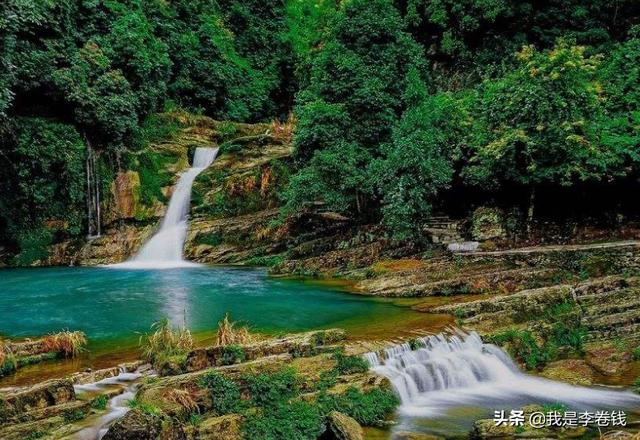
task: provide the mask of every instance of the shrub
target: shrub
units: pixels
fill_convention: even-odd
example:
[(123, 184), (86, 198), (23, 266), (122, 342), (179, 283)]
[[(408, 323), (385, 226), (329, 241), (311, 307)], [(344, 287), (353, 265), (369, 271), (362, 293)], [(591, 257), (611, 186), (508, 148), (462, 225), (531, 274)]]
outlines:
[(637, 346), (632, 352), (632, 356), (633, 360), (640, 360), (640, 346)]
[(91, 401), (91, 408), (98, 410), (105, 410), (107, 406), (108, 402), (108, 396), (104, 394), (98, 396)]
[(273, 406), (299, 395), (299, 390), (300, 380), (293, 369), (289, 368), (285, 368), (277, 372), (269, 374), (265, 373), (245, 377), (250, 395), (252, 399), (252, 403), (258, 406)]
[(399, 404), (397, 396), (390, 390), (384, 390), (376, 388), (369, 391), (363, 392), (354, 387), (350, 387), (344, 394), (330, 394), (322, 393), (318, 399), (318, 404), (326, 414), (332, 411), (338, 411), (348, 415), (356, 420), (363, 425), (368, 426), (380, 426), (384, 424), (384, 420), (392, 413)]
[(40, 228), (38, 229), (25, 231), (20, 233), (17, 238), (18, 245), (20, 252), (13, 257), (13, 264), (17, 266), (28, 266), (39, 260), (43, 260), (49, 257), (49, 251), (48, 247), (53, 243), (53, 234), (48, 230), (44, 228)]
[(43, 339), (43, 347), (45, 352), (57, 352), (68, 358), (73, 358), (83, 351), (87, 341), (85, 333), (77, 331), (75, 332), (67, 331), (63, 331), (58, 333), (46, 335)]
[(279, 440), (283, 439), (298, 440), (316, 440), (324, 430), (324, 418), (320, 412), (318, 407), (306, 402), (299, 401), (290, 403), (284, 403), (263, 411), (258, 411), (246, 415), (243, 429), (244, 439)]
[(366, 360), (359, 356), (349, 356), (344, 354), (343, 350), (340, 349), (335, 352), (333, 357), (336, 362), (335, 371), (339, 374), (348, 374), (363, 373), (369, 370), (369, 366)]
[(8, 346), (0, 339), (0, 377), (11, 373), (17, 369), (18, 365), (17, 360), (14, 354), (10, 350)]
[(143, 357), (154, 365), (158, 364), (160, 360), (165, 360), (173, 356), (183, 355), (193, 348), (193, 339), (189, 330), (184, 327), (174, 331), (167, 317), (153, 324), (151, 328), (156, 330), (152, 335), (145, 334), (140, 337), (140, 345), (143, 351)]
[(224, 365), (231, 365), (243, 362), (245, 359), (246, 355), (243, 347), (239, 345), (233, 344), (231, 345), (223, 346), (221, 364)]
[(222, 415), (238, 412), (242, 407), (241, 397), (239, 387), (233, 381), (214, 371), (212, 371), (201, 378), (201, 386), (209, 390), (213, 401), (213, 407), (215, 414)]

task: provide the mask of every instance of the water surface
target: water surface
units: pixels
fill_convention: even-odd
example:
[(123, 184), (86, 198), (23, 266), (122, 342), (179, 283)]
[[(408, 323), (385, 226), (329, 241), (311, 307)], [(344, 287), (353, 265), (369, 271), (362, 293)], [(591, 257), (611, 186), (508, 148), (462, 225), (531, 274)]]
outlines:
[(374, 320), (378, 318), (393, 318), (409, 311), (392, 304), (352, 295), (347, 295), (334, 288), (322, 284), (270, 278), (262, 269), (196, 267), (166, 270), (130, 270), (103, 268), (63, 268), (7, 269), (0, 271), (0, 333), (13, 337), (35, 336), (65, 329), (84, 331), (91, 341), (102, 341), (135, 336), (136, 332), (146, 332), (152, 323), (166, 316), (178, 325), (184, 324), (194, 332), (212, 329), (226, 312), (230, 312), (233, 319), (245, 321), (256, 330), (266, 332), (297, 331), (334, 326), (353, 320)]

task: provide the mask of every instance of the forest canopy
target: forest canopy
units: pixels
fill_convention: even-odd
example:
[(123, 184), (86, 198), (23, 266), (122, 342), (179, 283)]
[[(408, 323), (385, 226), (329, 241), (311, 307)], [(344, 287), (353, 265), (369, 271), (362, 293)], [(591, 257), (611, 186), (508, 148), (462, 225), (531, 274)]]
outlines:
[(113, 172), (123, 151), (141, 148), (139, 133), (146, 120), (161, 111), (177, 106), (218, 119), (247, 122), (268, 121), (296, 115), (295, 156), (289, 188), (281, 194), (285, 212), (298, 211), (317, 201), (357, 221), (380, 222), (396, 238), (418, 237), (439, 198), (453, 187), (493, 190), (516, 185), (532, 195), (538, 186), (571, 186), (586, 182), (605, 182), (640, 177), (640, 4), (633, 0), (546, 0), (273, 0), (4, 0), (0, 14), (0, 240), (15, 242), (53, 217), (66, 223), (69, 235), (83, 234), (85, 158), (91, 149), (100, 151)]

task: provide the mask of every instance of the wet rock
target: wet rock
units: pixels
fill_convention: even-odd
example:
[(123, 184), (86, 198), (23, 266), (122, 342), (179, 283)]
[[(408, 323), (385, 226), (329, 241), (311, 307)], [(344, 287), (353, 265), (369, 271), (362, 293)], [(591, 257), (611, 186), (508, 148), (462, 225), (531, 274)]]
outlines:
[(350, 417), (342, 413), (335, 411), (333, 411), (327, 415), (327, 424), (330, 435), (325, 437), (326, 439), (339, 440), (363, 440), (364, 438), (363, 429), (357, 421)]
[(480, 207), (475, 210), (472, 215), (470, 232), (473, 239), (479, 241), (502, 239), (506, 238), (506, 230), (504, 226), (504, 213), (500, 208), (484, 207)]
[(0, 393), (0, 399), (2, 403), (2, 412), (5, 416), (9, 416), (23, 414), (32, 410), (44, 408), (50, 406), (58, 405), (75, 400), (75, 392), (71, 380), (51, 380), (29, 387), (13, 390), (7, 393)]
[(593, 369), (586, 361), (578, 359), (566, 359), (550, 363), (540, 374), (542, 376), (549, 379), (556, 380), (576, 385), (588, 386), (593, 384), (595, 373)]
[(603, 348), (593, 348), (587, 350), (586, 361), (588, 364), (600, 373), (607, 376), (615, 376), (620, 374), (630, 368), (632, 359), (631, 354), (627, 352), (620, 351), (614, 347), (605, 347)]
[(397, 433), (393, 435), (392, 439), (395, 440), (441, 440), (444, 438), (433, 435), (421, 433), (403, 431)]
[(158, 417), (146, 414), (138, 410), (131, 410), (123, 417), (115, 422), (108, 430), (102, 440), (156, 440), (162, 431), (162, 420)]
[(238, 440), (242, 439), (242, 435), (241, 426), (243, 417), (238, 414), (230, 414), (225, 416), (215, 417), (209, 417), (204, 419), (198, 426), (185, 428), (187, 439), (192, 440)]
[[(294, 335), (278, 339), (273, 339), (253, 344), (242, 345), (243, 358), (236, 361), (251, 361), (262, 357), (289, 353), (295, 357), (312, 355), (318, 347), (344, 340), (346, 336), (344, 331), (337, 329), (330, 329), (321, 331), (310, 332), (298, 335)], [(223, 346), (214, 346), (194, 350), (189, 353), (185, 363), (187, 372), (192, 372), (215, 366), (220, 366), (229, 361), (225, 356), (227, 348)]]

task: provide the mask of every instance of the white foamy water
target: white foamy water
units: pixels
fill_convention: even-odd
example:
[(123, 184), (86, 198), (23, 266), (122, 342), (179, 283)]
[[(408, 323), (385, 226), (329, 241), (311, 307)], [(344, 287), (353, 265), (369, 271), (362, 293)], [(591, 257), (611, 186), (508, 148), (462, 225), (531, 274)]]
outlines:
[(434, 418), (445, 416), (451, 408), (469, 407), (482, 407), (490, 410), (503, 409), (517, 409), (523, 405), (534, 403), (562, 403), (575, 410), (603, 409), (608, 408), (627, 409), (640, 407), (640, 397), (630, 392), (601, 388), (578, 387), (522, 373), (506, 353), (496, 345), (483, 343), (478, 334), (474, 332), (467, 334), (459, 332), (453, 335), (446, 336), (442, 334), (421, 338), (417, 342), (421, 347), (414, 350), (407, 344), (391, 347), (385, 350), (382, 357), (375, 353), (367, 353), (365, 357), (371, 365), (372, 370), (388, 378), (392, 384), (401, 401), (399, 414), (411, 417)]
[(129, 403), (135, 396), (138, 386), (136, 382), (142, 375), (138, 372), (128, 373), (123, 370), (117, 376), (109, 378), (93, 383), (73, 386), (77, 392), (88, 392), (105, 391), (111, 387), (120, 385), (119, 386), (123, 387), (122, 393), (110, 399), (107, 405), (107, 412), (96, 420), (92, 425), (79, 431), (71, 437), (78, 440), (100, 440), (106, 433), (113, 422), (121, 418), (130, 410)]
[(157, 233), (147, 242), (136, 256), (126, 262), (109, 266), (110, 267), (132, 269), (161, 269), (199, 266), (195, 263), (189, 262), (183, 259), (183, 249), (188, 229), (188, 216), (193, 182), (198, 175), (213, 163), (218, 153), (218, 148), (197, 148), (194, 153), (193, 166), (181, 175), (169, 203), (166, 214)]

